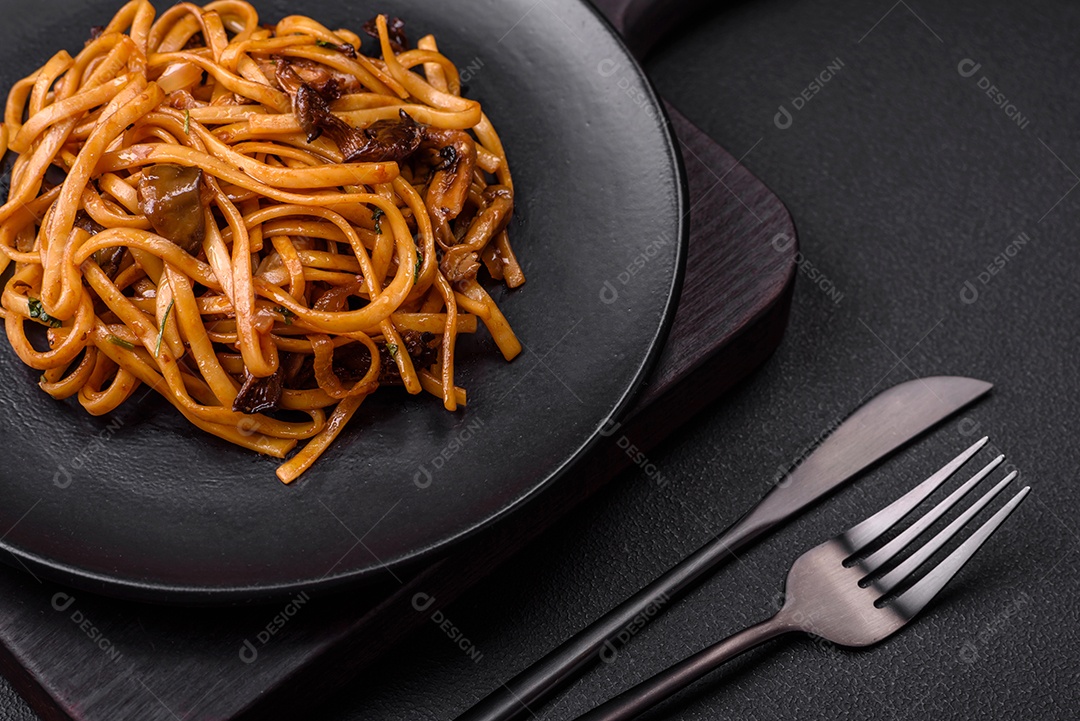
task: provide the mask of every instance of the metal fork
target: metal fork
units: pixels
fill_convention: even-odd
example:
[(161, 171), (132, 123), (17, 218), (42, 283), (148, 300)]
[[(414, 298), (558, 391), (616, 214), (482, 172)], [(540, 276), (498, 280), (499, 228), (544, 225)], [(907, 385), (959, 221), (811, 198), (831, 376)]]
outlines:
[(839, 645), (856, 647), (874, 644), (903, 628), (953, 577), (1028, 494), (1030, 487), (1024, 487), (952, 552), (899, 594), (890, 594), (914, 580), (914, 573), (939, 551), (1018, 475), (1014, 470), (906, 559), (896, 563), (902, 551), (1002, 463), (1004, 456), (999, 455), (944, 500), (887, 543), (868, 553), (870, 547), (903, 519), (983, 447), (989, 439), (983, 438), (893, 503), (834, 538), (806, 552), (796, 560), (788, 573), (784, 605), (774, 617), (743, 630), (688, 658), (580, 717), (577, 721), (622, 721), (636, 717), (741, 653), (782, 634), (801, 631)]

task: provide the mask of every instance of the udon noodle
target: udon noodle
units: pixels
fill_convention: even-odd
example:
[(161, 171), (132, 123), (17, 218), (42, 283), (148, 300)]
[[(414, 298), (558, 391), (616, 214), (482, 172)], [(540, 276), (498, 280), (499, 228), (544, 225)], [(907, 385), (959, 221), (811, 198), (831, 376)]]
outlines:
[[(429, 34), (409, 49), (402, 21), (381, 16), (363, 26), (376, 53), (364, 54), (360, 35), (295, 15), (265, 26), (252, 6), (239, 0), (176, 5), (158, 16), (149, 1), (128, 3), (73, 56), (62, 50), (11, 89), (0, 134), (0, 150), (16, 153), (7, 203), (0, 208), (0, 269), (10, 273), (1, 300), (7, 338), (24, 364), (43, 372), (39, 386), (55, 399), (75, 398), (92, 415), (110, 413), (147, 386), (162, 395), (192, 424), (234, 444), (285, 460), (276, 473), (287, 484), (306, 471), (342, 431), (366, 397), (384, 385), (437, 396), (450, 412), (466, 402), (465, 391), (454, 383), (456, 338), (484, 324), (508, 361), (522, 348), (480, 279), (492, 278), (514, 289), (525, 281), (506, 231), (514, 208), (513, 184), (502, 142), (478, 102), (463, 97), (459, 72)], [(28, 331), (27, 323), (45, 327), (45, 337)]]

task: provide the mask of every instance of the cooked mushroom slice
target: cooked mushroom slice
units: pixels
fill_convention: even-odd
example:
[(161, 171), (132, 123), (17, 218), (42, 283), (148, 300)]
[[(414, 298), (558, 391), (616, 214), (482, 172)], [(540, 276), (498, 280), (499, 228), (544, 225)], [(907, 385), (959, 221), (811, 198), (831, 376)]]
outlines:
[(476, 165), (476, 146), (471, 137), (463, 131), (426, 128), (424, 145), (436, 149), (443, 160), (430, 180), (425, 200), (434, 221), (437, 240), (447, 249), (456, 243), (448, 223), (460, 214), (466, 201)]
[(326, 118), (330, 115), (329, 108), (324, 99), (308, 85), (302, 83), (293, 97), (293, 111), (307, 137), (308, 142), (312, 142), (319, 138), (330, 125)]
[[(408, 41), (405, 32), (405, 22), (401, 19), (397, 17), (387, 17), (388, 35), (391, 47), (395, 53), (401, 53), (406, 51), (408, 47)], [(377, 18), (373, 18), (362, 25), (363, 31), (373, 38), (379, 41), (379, 33), (377, 27)]]
[(93, 219), (85, 210), (79, 210), (76, 214), (74, 221), (74, 225), (84, 230), (92, 236), (104, 231), (106, 228)]
[(445, 276), (452, 282), (474, 278), (479, 268), (479, 254), (500, 233), (506, 228), (512, 215), (513, 207), (513, 192), (508, 186), (496, 185), (488, 188), (483, 195), (485, 205), (473, 220), (468, 231), (460, 243), (447, 250), (442, 259), (441, 268)]
[(202, 182), (203, 173), (201, 169), (168, 164), (161, 164), (144, 168), (138, 187), (138, 195), (140, 208), (158, 234), (172, 241), (192, 255), (197, 255), (202, 246), (205, 233), (205, 221)]
[[(370, 351), (362, 343), (351, 343), (335, 349), (333, 364), (334, 373), (344, 385), (356, 383), (366, 375), (370, 369), (371, 359)], [(438, 361), (440, 346), (434, 334), (406, 331), (401, 334), (405, 350), (409, 355), (416, 370), (428, 369)], [(378, 380), (379, 385), (398, 386), (403, 385), (396, 359), (384, 342), (378, 343), (380, 362), (380, 368)]]
[(310, 86), (303, 84), (294, 97), (294, 110), (310, 142), (324, 133), (336, 143), (346, 163), (361, 162), (398, 162), (409, 156), (419, 147), (423, 130), (409, 119), (409, 122), (380, 121), (367, 129), (354, 128), (338, 116), (332, 114), (326, 101)]
[[(105, 274), (111, 279), (115, 279), (127, 249), (121, 245), (97, 250), (93, 255), (94, 260)], [(79, 210), (75, 216), (74, 225), (93, 236), (107, 229), (98, 223), (84, 210)]]
[(280, 56), (275, 58), (274, 70), (278, 83), (285, 92), (294, 95), (302, 84), (308, 84), (315, 90), (329, 103), (346, 94), (358, 93), (364, 90), (363, 85), (353, 76), (339, 71), (322, 64), (302, 58), (286, 59)]
[[(440, 346), (433, 334), (410, 331), (400, 333), (404, 346), (412, 361), (413, 366), (418, 370), (428, 369), (438, 361)], [(396, 360), (387, 345), (380, 342), (379, 346), (381, 363), (379, 381), (380, 385), (399, 386), (404, 384)]]
[[(313, 142), (325, 132), (337, 142), (339, 135), (346, 143), (354, 129), (342, 120), (331, 113), (329, 106), (329, 98), (302, 80), (291, 64), (280, 57), (277, 62), (276, 77), (282, 88), (292, 96), (294, 113), (307, 137), (308, 142)], [(339, 141), (339, 147), (344, 154), (345, 150)]]
[(257, 378), (248, 373), (242, 386), (233, 404), (233, 411), (244, 413), (249, 415), (274, 411), (279, 409), (283, 390), (282, 375), (280, 366), (275, 373), (267, 377)]
[(300, 73), (302, 66), (277, 58), (276, 75), (279, 85), (292, 96), (294, 113), (310, 143), (325, 133), (337, 144), (346, 162), (400, 162), (415, 153), (424, 138), (424, 126), (417, 124), (404, 110), (400, 111), (400, 121), (383, 120), (363, 129), (353, 127), (341, 118), (332, 113), (329, 104), (339, 96), (339, 84), (332, 79), (320, 86), (306, 80)]
[(414, 120), (403, 109), (399, 113), (400, 120), (380, 120), (370, 126), (359, 131), (365, 139), (364, 143), (349, 156), (348, 162), (400, 162), (415, 154), (425, 136), (425, 128)]

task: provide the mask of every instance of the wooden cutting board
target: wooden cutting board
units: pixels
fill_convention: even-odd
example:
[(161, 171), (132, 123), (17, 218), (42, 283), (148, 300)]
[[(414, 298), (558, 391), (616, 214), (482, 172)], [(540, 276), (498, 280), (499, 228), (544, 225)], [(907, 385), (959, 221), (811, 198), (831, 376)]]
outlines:
[[(383, 585), (313, 599), (303, 595), (271, 605), (218, 609), (178, 609), (119, 602), (41, 582), (29, 573), (0, 566), (0, 669), (44, 719), (87, 721), (152, 720), (264, 720), (302, 718), (314, 699), (325, 698), (495, 568), (587, 496), (632, 464), (649, 470), (638, 451), (647, 451), (764, 362), (777, 346), (785, 329), (795, 271), (796, 233), (786, 208), (771, 192), (732, 157), (674, 109), (667, 108), (682, 147), (691, 199), (691, 231), (686, 275), (677, 315), (663, 355), (632, 408), (570, 475), (526, 508), (452, 554)], [(632, 47), (643, 53), (663, 27), (626, 0), (605, 0), (598, 3), (623, 31), (631, 28)]]

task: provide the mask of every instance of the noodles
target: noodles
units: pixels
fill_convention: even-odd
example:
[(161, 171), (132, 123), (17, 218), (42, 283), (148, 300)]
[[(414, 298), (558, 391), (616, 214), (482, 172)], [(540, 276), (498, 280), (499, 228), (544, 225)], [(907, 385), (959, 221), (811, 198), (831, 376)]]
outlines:
[[(74, 56), (62, 51), (11, 89), (0, 128), (0, 153), (17, 152), (7, 201), (0, 209), (0, 270), (13, 269), (0, 301), (8, 341), (25, 364), (43, 372), (39, 386), (55, 399), (74, 399), (94, 416), (114, 411), (145, 384), (165, 397), (192, 424), (234, 444), (285, 460), (276, 473), (285, 484), (297, 479), (334, 442), (366, 397), (387, 384), (437, 396), (450, 412), (466, 402), (465, 391), (455, 384), (456, 340), (484, 323), (507, 361), (522, 350), (508, 322), (478, 278), (480, 272), (513, 288), (525, 281), (506, 232), (515, 205), (505, 148), (478, 102), (462, 97), (458, 71), (429, 35), (408, 50), (401, 21), (380, 16), (365, 26), (375, 55), (360, 54), (361, 37), (297, 15), (263, 26), (254, 8), (241, 0), (220, 0), (201, 7), (182, 2), (158, 16), (148, 0), (132, 0)], [(26, 328), (28, 321), (46, 329), (48, 350)]]

